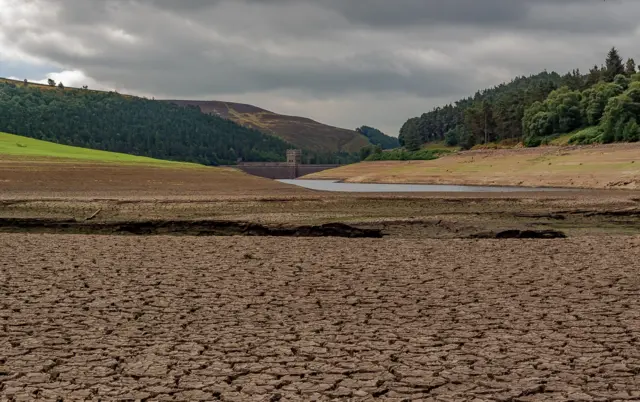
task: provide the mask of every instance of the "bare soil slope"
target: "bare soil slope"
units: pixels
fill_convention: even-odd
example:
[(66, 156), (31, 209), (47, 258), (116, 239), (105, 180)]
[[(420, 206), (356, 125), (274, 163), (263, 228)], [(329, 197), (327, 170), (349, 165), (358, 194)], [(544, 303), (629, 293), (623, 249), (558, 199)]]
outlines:
[(304, 179), (331, 179), (349, 182), (376, 183), (414, 183), (521, 186), (538, 187), (542, 186), (563, 187), (640, 189), (640, 143), (635, 144), (616, 144), (576, 147), (544, 147), (536, 148), (468, 151), (447, 156), (431, 161), (366, 162), (342, 167), (309, 175)]
[(608, 237), (544, 241), (500, 240), (421, 241), (318, 239), (147, 237), (0, 234), (0, 273), (3, 295), (0, 305), (0, 400), (124, 400), (329, 401), (412, 400), (589, 401), (640, 400), (638, 377), (640, 366), (640, 284), (635, 263), (640, 259), (640, 237)]
[(180, 105), (188, 105), (197, 106), (205, 113), (215, 114), (245, 126), (256, 129), (266, 134), (277, 136), (301, 148), (317, 151), (327, 151), (334, 152), (339, 151), (356, 152), (370, 143), (367, 138), (353, 130), (349, 130), (326, 125), (304, 117), (282, 115), (250, 105), (228, 102), (210, 101), (171, 100), (170, 102)]
[(0, 161), (0, 199), (17, 198), (45, 199), (70, 197), (83, 199), (101, 197), (124, 199), (136, 198), (191, 197), (215, 196), (219, 198), (240, 196), (244, 197), (261, 196), (292, 196), (309, 193), (304, 189), (249, 175), (231, 168), (200, 167), (196, 165), (182, 167), (120, 164), (114, 163), (97, 163), (67, 160), (56, 158), (33, 158), (11, 157), (3, 155)]

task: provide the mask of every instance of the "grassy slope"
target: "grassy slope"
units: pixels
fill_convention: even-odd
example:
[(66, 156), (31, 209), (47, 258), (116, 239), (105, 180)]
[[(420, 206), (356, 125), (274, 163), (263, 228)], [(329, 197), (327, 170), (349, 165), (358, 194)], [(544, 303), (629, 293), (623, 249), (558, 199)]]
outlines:
[(368, 139), (355, 131), (329, 126), (307, 118), (277, 114), (254, 106), (229, 102), (210, 101), (171, 100), (171, 102), (182, 105), (198, 105), (204, 113), (212, 113), (231, 120), (239, 124), (253, 128), (267, 134), (277, 136), (301, 148), (317, 151), (338, 151), (357, 152), (363, 147), (370, 144)]
[(19, 158), (57, 158), (77, 161), (100, 162), (126, 164), (138, 164), (177, 167), (198, 167), (201, 165), (179, 162), (175, 162), (125, 154), (89, 149), (58, 144), (0, 132), (0, 155), (7, 155)]
[(612, 144), (605, 145), (578, 147), (546, 147), (523, 149), (483, 150), (463, 152), (431, 161), (381, 162), (369, 162), (346, 166), (310, 175), (304, 178), (344, 180), (350, 182), (403, 183), (470, 184), (603, 188), (609, 187), (640, 188), (640, 144)]
[(155, 199), (166, 197), (192, 198), (197, 197), (215, 198), (220, 197), (270, 197), (291, 196), (309, 193), (303, 189), (271, 180), (249, 175), (233, 168), (211, 167), (196, 164), (168, 161), (117, 153), (67, 146), (4, 133), (0, 133), (0, 199), (67, 197), (113, 197), (117, 198), (148, 197)]

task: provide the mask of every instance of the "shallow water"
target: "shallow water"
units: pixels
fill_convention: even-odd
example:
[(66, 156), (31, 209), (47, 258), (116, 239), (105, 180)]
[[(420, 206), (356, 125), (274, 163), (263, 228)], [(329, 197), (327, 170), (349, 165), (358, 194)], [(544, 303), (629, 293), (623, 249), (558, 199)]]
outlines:
[(330, 180), (278, 180), (279, 182), (296, 185), (302, 187), (315, 190), (338, 192), (512, 192), (555, 191), (566, 191), (569, 189), (539, 187), (517, 187), (495, 186), (444, 185), (414, 184), (383, 184), (361, 183), (346, 183)]

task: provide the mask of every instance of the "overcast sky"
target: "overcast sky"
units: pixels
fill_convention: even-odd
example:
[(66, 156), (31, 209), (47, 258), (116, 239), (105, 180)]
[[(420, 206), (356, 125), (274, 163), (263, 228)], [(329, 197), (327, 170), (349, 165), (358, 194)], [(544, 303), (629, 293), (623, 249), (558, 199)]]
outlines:
[(45, 80), (49, 77), (70, 86), (110, 89), (159, 98), (222, 100), (250, 103), (280, 113), (306, 116), (330, 124), (351, 129), (367, 123), (395, 136), (406, 119), (518, 75), (535, 73), (544, 69), (562, 72), (578, 67), (585, 71), (595, 63), (601, 64), (608, 49), (615, 44), (624, 56), (640, 59), (640, 0), (178, 0), (0, 0), (0, 76)]

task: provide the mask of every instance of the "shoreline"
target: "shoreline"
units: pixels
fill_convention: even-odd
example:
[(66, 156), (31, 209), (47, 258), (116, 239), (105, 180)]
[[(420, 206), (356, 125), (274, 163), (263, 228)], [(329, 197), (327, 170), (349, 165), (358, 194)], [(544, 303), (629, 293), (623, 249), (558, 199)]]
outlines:
[(396, 182), (374, 181), (362, 181), (352, 182), (347, 179), (315, 178), (307, 178), (304, 176), (293, 180), (299, 180), (325, 182), (330, 182), (344, 184), (348, 184), (395, 185), (420, 186), (450, 186), (473, 187), (498, 187), (511, 188), (534, 189), (539, 189), (542, 191), (612, 191), (635, 192), (640, 192), (640, 188), (608, 187), (580, 187), (576, 186), (572, 187), (552, 186), (515, 185), (503, 184), (481, 184), (441, 182)]

